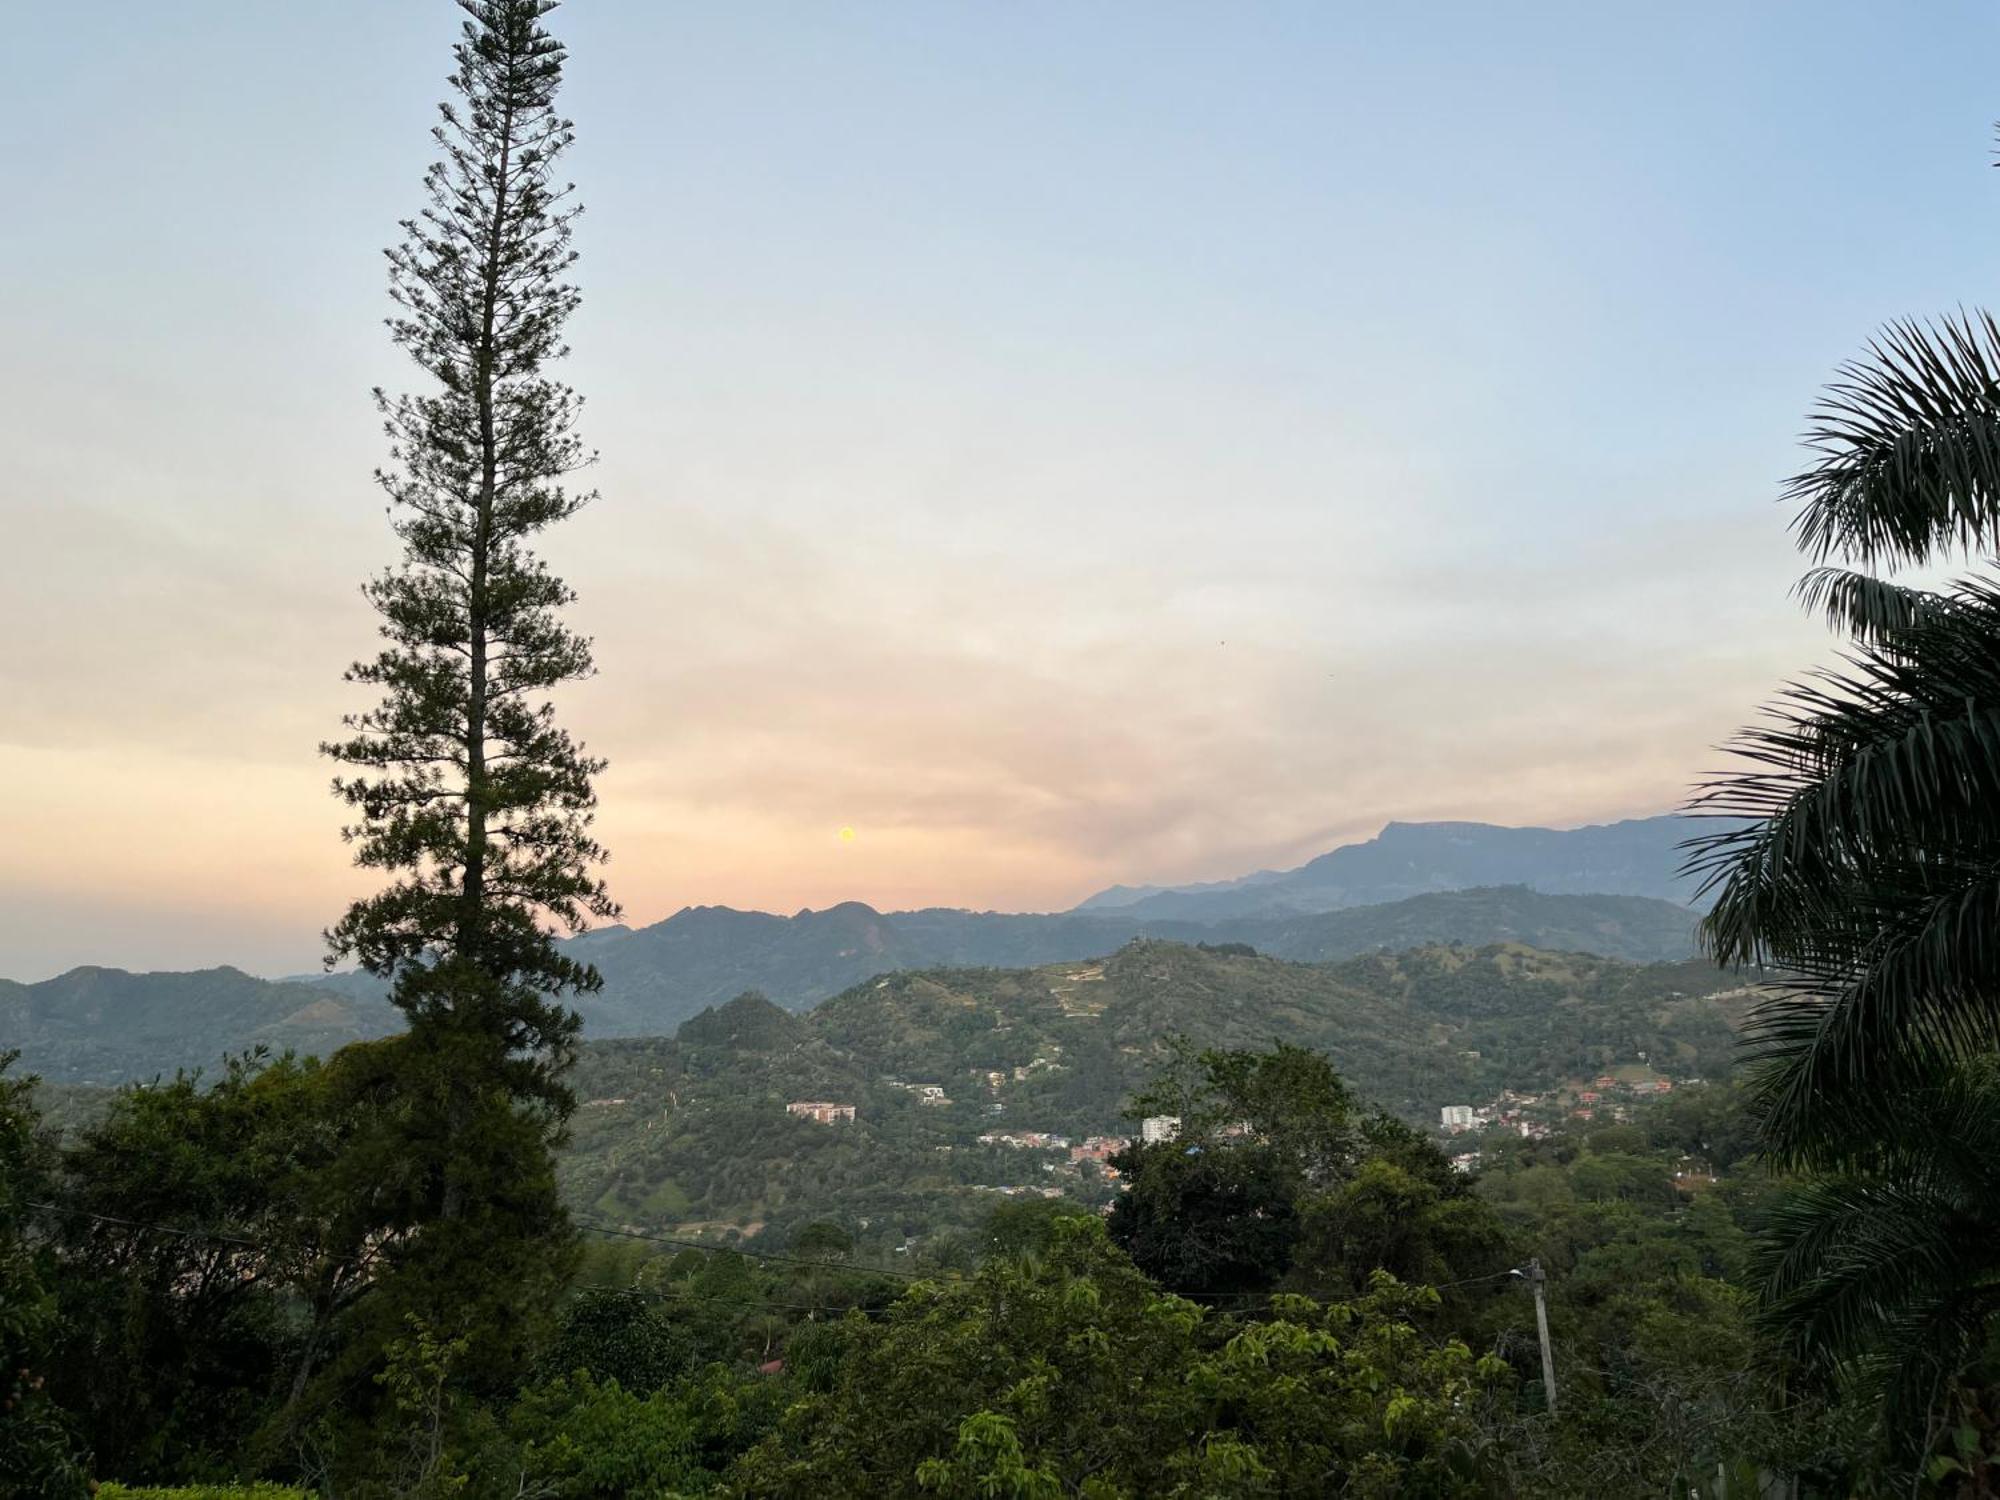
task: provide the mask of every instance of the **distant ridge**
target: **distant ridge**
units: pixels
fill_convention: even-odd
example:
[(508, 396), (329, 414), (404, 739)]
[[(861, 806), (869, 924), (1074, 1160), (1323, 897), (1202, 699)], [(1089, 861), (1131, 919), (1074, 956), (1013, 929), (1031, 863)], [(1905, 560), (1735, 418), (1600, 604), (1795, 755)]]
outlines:
[(1330, 911), (1395, 901), (1420, 894), (1515, 883), (1546, 894), (1601, 894), (1635, 896), (1686, 904), (1695, 900), (1697, 882), (1679, 873), (1684, 858), (1679, 846), (1695, 833), (1713, 828), (1683, 815), (1666, 815), (1566, 830), (1466, 822), (1389, 823), (1373, 839), (1338, 847), (1290, 871), (1261, 871), (1233, 880), (1169, 887), (1115, 886), (1087, 898), (1075, 911), (1198, 921)]
[(1232, 879), (1172, 886), (1147, 885), (1143, 886), (1114, 885), (1087, 898), (1074, 909), (1078, 911), (1128, 908), (1152, 897), (1171, 894), (1192, 895), (1249, 889), (1272, 882), (1283, 882), (1291, 872), (1265, 870)]
[[(691, 907), (647, 928), (609, 928), (576, 940), (571, 949), (601, 966), (604, 990), (579, 1001), (586, 1037), (671, 1035), (688, 1018), (752, 989), (795, 1012), (881, 974), (906, 970), (1016, 968), (1102, 957), (1141, 937), (1196, 943), (1246, 943), (1272, 957), (1317, 963), (1430, 945), (1511, 943), (1637, 962), (1683, 959), (1694, 953), (1692, 910), (1644, 897), (1546, 894), (1515, 885), (1421, 895), (1382, 905), (1201, 923), (1136, 915), (1126, 910), (1022, 916), (934, 909), (883, 914), (857, 902), (787, 916), (717, 907)], [(401, 1020), (368, 975), (342, 974), (301, 982), (266, 982), (227, 968), (188, 974), (129, 974), (118, 970), (80, 969), (36, 985), (0, 984), (0, 1047), (21, 1046), (26, 1066), (58, 1082), (113, 1082), (214, 1063), (222, 1054), (258, 1044), (323, 1053), (348, 1041), (398, 1030)]]
[(259, 1046), (322, 1055), (350, 1042), (400, 1030), (401, 1015), (372, 993), (363, 999), (325, 986), (263, 980), (226, 966), (201, 971), (135, 973), (102, 967), (83, 967), (32, 985), (0, 980), (0, 1048), (21, 1048), (24, 1067), (58, 1083), (105, 1083), (172, 1075), (179, 1069), (215, 1068), (224, 1054)]

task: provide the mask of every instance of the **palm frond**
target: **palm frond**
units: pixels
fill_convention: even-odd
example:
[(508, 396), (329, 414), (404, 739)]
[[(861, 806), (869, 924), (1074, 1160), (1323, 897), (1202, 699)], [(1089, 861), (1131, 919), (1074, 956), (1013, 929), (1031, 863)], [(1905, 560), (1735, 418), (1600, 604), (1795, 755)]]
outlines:
[(1870, 1112), (1890, 1091), (1924, 1075), (1931, 1059), (1961, 1059), (2000, 1044), (2000, 586), (1967, 579), (1881, 639), (1856, 646), (1842, 667), (1795, 684), (1733, 746), (1741, 764), (1699, 787), (1690, 810), (1717, 818), (1716, 831), (1688, 842), (1688, 866), (1714, 901), (1703, 923), (1704, 942), (1719, 961), (1781, 971), (1793, 979), (1755, 1014), (1749, 1040), (1766, 1067), (1767, 1130), (1781, 1154), (1837, 1135), (1840, 1120)]
[(1933, 611), (1949, 606), (1943, 595), (1893, 583), (1864, 573), (1833, 566), (1824, 566), (1811, 569), (1795, 587), (1794, 593), (1809, 612), (1823, 617), (1829, 625), (1865, 643), (1885, 642), (1925, 620)]
[(1815, 464), (1790, 482), (1787, 496), (1802, 503), (1793, 525), (1801, 547), (1814, 558), (1845, 557), (1866, 564), (1926, 561), (1944, 551), (1977, 551), (1992, 541), (2000, 518), (2000, 327), (1989, 313), (1962, 313), (1935, 323), (1899, 322), (1886, 327), (1871, 343), (1864, 358), (1845, 365), (1811, 417), (1806, 442), (1819, 455)]
[(1993, 1056), (1939, 1073), (1902, 1095), (1900, 1107), (1881, 1118), (1868, 1138), (1857, 1134), (1853, 1169), (1797, 1188), (1772, 1210), (1759, 1254), (1767, 1319), (1795, 1354), (1810, 1365), (1844, 1375), (1884, 1402), (1885, 1431), (1906, 1450), (1917, 1441), (1943, 1388), (1973, 1358), (2000, 1303), (2000, 1063)]

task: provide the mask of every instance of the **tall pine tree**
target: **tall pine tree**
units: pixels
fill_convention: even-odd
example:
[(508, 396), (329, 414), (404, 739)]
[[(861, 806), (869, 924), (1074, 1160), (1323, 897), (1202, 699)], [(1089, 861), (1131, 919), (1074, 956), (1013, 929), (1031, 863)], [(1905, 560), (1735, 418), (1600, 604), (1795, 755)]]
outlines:
[(490, 1065), (513, 1096), (565, 1110), (561, 1080), (579, 1024), (560, 996), (597, 988), (599, 976), (555, 947), (551, 926), (576, 930), (618, 911), (592, 867), (605, 857), (591, 834), (596, 761), (556, 723), (547, 690), (592, 672), (591, 646), (558, 618), (573, 593), (529, 550), (532, 538), (594, 498), (566, 489), (562, 479), (592, 460), (574, 433), (580, 398), (544, 368), (567, 352), (562, 328), (580, 300), (569, 275), (573, 188), (553, 175), (574, 134), (555, 108), (565, 49), (541, 27), (555, 0), (457, 0), (466, 16), (450, 82), (460, 100), (443, 105), (434, 137), (442, 154), (425, 176), (428, 202), (389, 254), (393, 337), (435, 384), (422, 394), (376, 395), (391, 443), (391, 462), (376, 478), (389, 497), (404, 561), (367, 585), (387, 645), (348, 678), (384, 690), (379, 706), (346, 719), (350, 737), (322, 748), (358, 771), (335, 779), (335, 790), (360, 816), (346, 831), (361, 865), (396, 872), (389, 888), (357, 902), (328, 934), (331, 961), (348, 956), (388, 980), (416, 1039), (452, 1037), (459, 1066)]
[[(409, 1033), (381, 1052), (375, 1129), (357, 1145), (386, 1252), (370, 1293), (357, 1307), (321, 1385), (347, 1390), (413, 1327), (465, 1343), (469, 1381), (503, 1390), (527, 1360), (574, 1263), (575, 1239), (555, 1190), (552, 1155), (572, 1103), (564, 1081), (580, 1023), (564, 998), (599, 986), (598, 974), (561, 952), (553, 935), (617, 913), (594, 868), (605, 856), (591, 834), (596, 761), (556, 723), (549, 690), (592, 672), (590, 645), (559, 618), (573, 594), (530, 550), (534, 537), (589, 502), (563, 482), (592, 459), (575, 434), (579, 397), (545, 373), (580, 296), (570, 281), (573, 189), (553, 175), (573, 132), (554, 107), (565, 51), (541, 26), (554, 0), (457, 0), (466, 17), (436, 138), (441, 155), (424, 177), (428, 201), (389, 253), (393, 337), (431, 381), (420, 393), (378, 396), (392, 456), (379, 475), (405, 553), (400, 564), (367, 584), (385, 646), (347, 676), (383, 692), (378, 706), (347, 718), (348, 737), (323, 748), (350, 769), (333, 786), (357, 816), (346, 830), (360, 865), (393, 873), (387, 888), (356, 903), (327, 934), (330, 952), (389, 980)], [(379, 1432), (354, 1451), (379, 1449)]]

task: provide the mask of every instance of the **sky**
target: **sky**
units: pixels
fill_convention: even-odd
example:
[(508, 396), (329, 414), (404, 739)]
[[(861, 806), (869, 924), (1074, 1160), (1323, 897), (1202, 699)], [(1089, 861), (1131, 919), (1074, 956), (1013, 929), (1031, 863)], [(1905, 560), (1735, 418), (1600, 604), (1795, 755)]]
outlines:
[[(599, 783), (612, 889), (635, 925), (691, 904), (1064, 909), (1104, 885), (1218, 878), (1297, 862), (1401, 818), (1573, 825), (1669, 810), (1773, 689), (1832, 648), (1787, 594), (1801, 569), (1778, 497), (1815, 392), (1883, 321), (1979, 304), (1991, 284), (2000, 188), (1991, 168), (2000, 11), (1977, 4), (1172, 3), (569, 3), (550, 22), (567, 43), (584, 305), (570, 329), (600, 499), (546, 540), (601, 671), (561, 696), (563, 718), (611, 766)], [(0, 976), (32, 981), (75, 966), (315, 968), (321, 931), (370, 882), (351, 867), (316, 745), (366, 699), (340, 672), (374, 642), (359, 583), (395, 556), (371, 472), (385, 450), (368, 391), (417, 380), (386, 339), (382, 250), (415, 207), (457, 14), (445, 0), (105, 2), (27, 7), (11, 19), (0, 279)]]

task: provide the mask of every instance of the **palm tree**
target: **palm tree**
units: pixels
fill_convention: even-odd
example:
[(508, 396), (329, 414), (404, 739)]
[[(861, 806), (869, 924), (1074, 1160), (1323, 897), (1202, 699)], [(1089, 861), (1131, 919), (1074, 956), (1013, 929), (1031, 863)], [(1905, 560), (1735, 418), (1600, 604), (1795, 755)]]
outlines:
[(1779, 1203), (1762, 1257), (1767, 1299), (1791, 1349), (1804, 1363), (1853, 1380), (1864, 1391), (1883, 1400), (1884, 1430), (1905, 1459), (1929, 1450), (1952, 1382), (1985, 1352), (1987, 1334), (2000, 1307), (2000, 1059), (1990, 1058), (1942, 1073), (1909, 1094), (1896, 1122), (1854, 1153), (1844, 1169), (1815, 1178)]
[(1764, 965), (1789, 977), (1753, 1017), (1751, 1039), (1760, 1062), (1767, 1145), (1801, 1164), (1836, 1162), (1901, 1109), (1901, 1096), (1944, 1064), (1981, 1055), (2000, 1044), (2000, 580), (1968, 577), (1941, 594), (1914, 596), (1906, 621), (1877, 627), (1848, 653), (1844, 665), (1785, 691), (1767, 723), (1744, 732), (1737, 749), (1751, 765), (1709, 783), (1696, 808), (1740, 820), (1701, 840), (1700, 858), (1719, 894), (1703, 926), (1711, 949), (1720, 962)]
[(1940, 589), (1909, 588), (1888, 574), (2000, 551), (2000, 324), (1985, 313), (1889, 328), (1827, 391), (1808, 434), (1816, 461), (1790, 485), (1796, 539), (1815, 564), (1799, 594), (1852, 639), (1840, 665), (1791, 686), (1735, 745), (1741, 764), (1701, 787), (1692, 808), (1723, 820), (1689, 847), (1714, 901), (1703, 934), (1716, 959), (1783, 974), (1749, 1028), (1766, 1149), (1776, 1161), (1817, 1174), (1774, 1218), (1766, 1259), (1768, 1310), (1797, 1355), (1862, 1379), (1881, 1393), (1884, 1434), (1905, 1459), (1932, 1451), (1939, 1412), (1959, 1398), (2000, 1312), (2000, 799), (2000, 577), (1975, 571)]
[(1705, 784), (1692, 807), (1726, 820), (1694, 844), (1691, 862), (1717, 897), (1703, 929), (1721, 963), (1761, 965), (1795, 977), (1754, 1016), (1770, 1145), (1794, 1161), (1836, 1161), (1940, 1065), (2000, 1047), (2000, 580), (1974, 574), (1939, 592), (1908, 588), (1875, 573), (2000, 547), (2000, 324), (1983, 314), (1887, 330), (1864, 362), (1846, 367), (1817, 411), (1809, 438), (1818, 460), (1790, 485), (1798, 543), (1820, 565), (1799, 586), (1802, 596), (1855, 638), (1843, 664), (1792, 686), (1735, 747), (1746, 764)]

